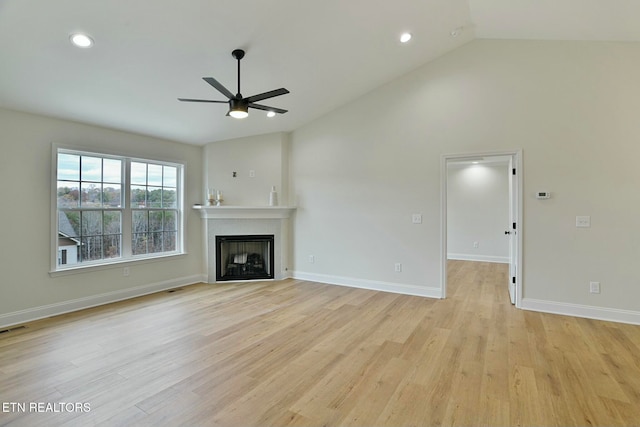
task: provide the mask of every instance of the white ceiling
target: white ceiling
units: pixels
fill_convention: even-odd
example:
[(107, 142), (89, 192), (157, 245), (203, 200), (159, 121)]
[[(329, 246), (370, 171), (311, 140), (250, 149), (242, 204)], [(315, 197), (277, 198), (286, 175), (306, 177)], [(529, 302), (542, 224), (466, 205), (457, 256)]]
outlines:
[[(0, 107), (57, 117), (195, 144), (278, 131), (290, 131), (439, 56), (477, 38), (600, 40), (640, 41), (640, 2), (636, 0), (327, 0), (312, 2), (295, 0), (0, 0)], [(285, 86), (292, 93), (260, 102), (290, 111), (269, 120), (262, 111), (250, 110), (250, 117), (241, 121), (226, 116), (226, 105), (177, 102), (176, 98), (225, 99), (201, 78), (211, 76), (236, 93), (236, 63), (230, 52), (239, 47), (248, 52), (242, 63), (242, 95), (248, 96)], [(96, 40), (92, 49), (77, 49), (68, 42), (70, 33), (84, 31)], [(397, 39), (404, 30), (414, 34), (412, 42), (402, 45)], [(452, 38), (451, 31), (462, 26), (464, 31)]]

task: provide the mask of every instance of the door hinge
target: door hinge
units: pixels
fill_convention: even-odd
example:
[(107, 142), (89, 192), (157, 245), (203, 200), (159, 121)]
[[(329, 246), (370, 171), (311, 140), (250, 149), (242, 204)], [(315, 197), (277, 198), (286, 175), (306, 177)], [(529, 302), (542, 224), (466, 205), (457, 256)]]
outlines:
[(516, 222), (512, 223), (512, 226), (513, 230), (516, 230), (516, 223), (514, 223)]
[(516, 168), (513, 168), (512, 171), (512, 175), (516, 175)]
[(512, 277), (512, 283), (515, 284), (516, 282), (516, 277), (514, 277), (516, 276)]

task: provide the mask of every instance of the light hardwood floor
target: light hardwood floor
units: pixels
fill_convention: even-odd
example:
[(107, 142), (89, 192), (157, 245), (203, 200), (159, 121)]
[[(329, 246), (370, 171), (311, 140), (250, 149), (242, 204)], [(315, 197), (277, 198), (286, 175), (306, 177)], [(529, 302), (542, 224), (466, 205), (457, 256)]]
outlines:
[(173, 293), (161, 293), (27, 324), (26, 328), (0, 334), (0, 402), (9, 402), (89, 403), (90, 413), (40, 413), (0, 412), (0, 425), (55, 426), (59, 425), (330, 426), (530, 425), (535, 426), (640, 425), (640, 327), (517, 310), (508, 303), (505, 265), (456, 261), (449, 263), (449, 299), (436, 300), (292, 280), (258, 283), (189, 286)]

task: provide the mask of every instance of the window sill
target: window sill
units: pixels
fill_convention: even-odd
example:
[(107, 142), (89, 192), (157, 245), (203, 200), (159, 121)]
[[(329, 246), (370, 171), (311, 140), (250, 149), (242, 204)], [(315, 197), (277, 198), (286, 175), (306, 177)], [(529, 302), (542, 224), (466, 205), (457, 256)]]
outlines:
[(150, 257), (141, 257), (122, 259), (115, 261), (86, 265), (80, 265), (72, 267), (50, 271), (49, 276), (53, 278), (71, 275), (87, 273), (98, 271), (132, 266), (149, 263), (166, 261), (172, 258), (178, 258), (187, 255), (186, 251), (179, 253), (174, 253), (163, 255), (158, 255)]

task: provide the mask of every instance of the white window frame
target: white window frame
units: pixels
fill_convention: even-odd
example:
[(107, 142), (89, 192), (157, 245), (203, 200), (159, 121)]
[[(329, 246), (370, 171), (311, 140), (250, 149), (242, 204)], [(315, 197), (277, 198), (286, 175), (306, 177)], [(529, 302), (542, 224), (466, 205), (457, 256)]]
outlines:
[[(122, 264), (160, 260), (185, 254), (185, 246), (184, 177), (186, 173), (186, 165), (182, 162), (128, 155), (57, 144), (52, 144), (51, 191), (50, 207), (51, 211), (51, 242), (50, 275), (67, 274), (109, 268)], [(57, 187), (58, 180), (58, 153), (65, 153), (104, 158), (109, 158), (123, 160), (123, 174), (121, 189), (124, 204), (122, 209), (115, 209), (122, 212), (120, 257), (62, 265), (58, 265), (58, 239), (59, 235), (58, 224)], [(176, 247), (174, 251), (169, 251), (132, 255), (132, 220), (131, 187), (131, 162), (149, 163), (177, 167), (176, 186), (176, 200), (177, 224)]]

